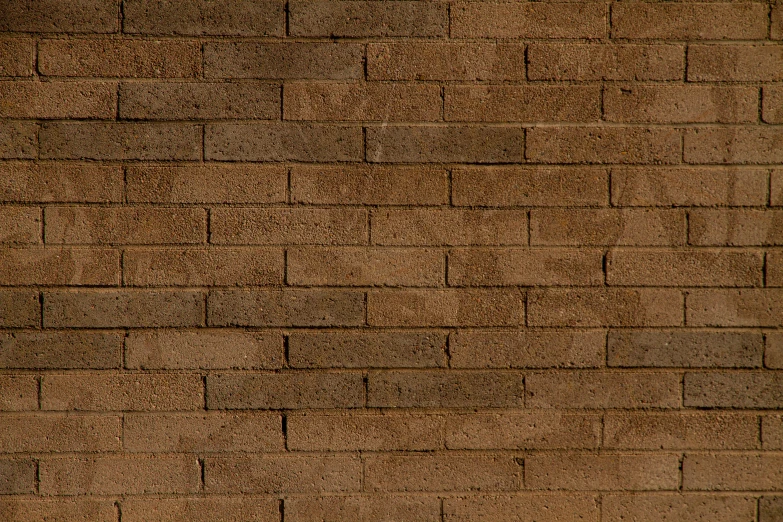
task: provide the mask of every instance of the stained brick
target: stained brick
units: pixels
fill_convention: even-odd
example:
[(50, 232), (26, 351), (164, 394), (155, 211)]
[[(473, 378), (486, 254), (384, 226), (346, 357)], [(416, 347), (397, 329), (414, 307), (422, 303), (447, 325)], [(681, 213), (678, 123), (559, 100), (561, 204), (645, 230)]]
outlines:
[(78, 165), (54, 163), (9, 162), (0, 165), (0, 201), (15, 202), (59, 202), (92, 203), (122, 202), (123, 174), (121, 167), (90, 165), (86, 164)]

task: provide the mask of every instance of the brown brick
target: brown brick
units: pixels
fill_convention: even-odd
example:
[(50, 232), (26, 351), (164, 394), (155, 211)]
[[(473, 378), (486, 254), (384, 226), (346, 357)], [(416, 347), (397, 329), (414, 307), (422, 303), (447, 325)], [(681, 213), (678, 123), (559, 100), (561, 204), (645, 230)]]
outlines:
[(763, 88), (762, 111), (762, 118), (764, 122), (772, 124), (778, 124), (783, 123), (783, 88), (772, 86), (766, 86)]
[(4, 2), (0, 7), (0, 31), (24, 32), (113, 33), (118, 30), (117, 16), (118, 8), (116, 0), (39, 0), (32, 2)]
[(530, 368), (569, 367), (584, 368), (604, 366), (606, 334), (602, 331), (548, 330), (500, 331), (462, 330), (450, 336), (449, 343), (450, 366), (456, 368)]
[(568, 454), (544, 455), (537, 454), (525, 457), (525, 483), (529, 489), (570, 490), (674, 490), (678, 489), (679, 464), (677, 455), (666, 454), (636, 455), (590, 455)]
[(596, 498), (583, 495), (526, 494), (510, 496), (480, 496), (448, 497), (443, 500), (445, 522), (491, 522), (499, 520), (527, 520), (543, 522), (577, 522), (598, 520), (599, 509)]
[(755, 372), (690, 372), (685, 374), (684, 387), (685, 407), (738, 408), (774, 409), (783, 407), (783, 372), (777, 371), (757, 371)]
[(189, 249), (131, 249), (124, 252), (124, 284), (131, 286), (237, 286), (260, 285), (279, 285), (283, 283), (284, 258), (282, 249), (250, 248), (223, 248)]
[(770, 173), (770, 205), (775, 206), (783, 206), (783, 169), (773, 169)]
[(365, 324), (365, 292), (344, 290), (308, 289), (285, 289), (255, 290), (214, 290), (210, 292), (208, 300), (209, 315), (208, 320), (210, 326), (357, 326)]
[(564, 3), (529, 3), (507, 2), (494, 3), (476, 2), (458, 2), (451, 6), (450, 36), (454, 38), (602, 38), (606, 36), (607, 12), (603, 4), (586, 2)]
[(689, 81), (783, 81), (783, 47), (779, 45), (752, 45), (737, 44), (703, 45), (689, 45), (688, 50), (688, 70), (687, 77)]
[(760, 289), (728, 290), (713, 289), (709, 290), (694, 290), (688, 292), (686, 307), (687, 313), (687, 325), (692, 326), (722, 326), (752, 327), (767, 326), (772, 327), (783, 326), (783, 291), (776, 289)]
[(683, 478), (682, 489), (688, 490), (725, 491), (725, 490), (740, 491), (779, 490), (783, 487), (783, 456), (756, 454), (734, 455), (687, 454), (684, 459), (682, 467)]
[(249, 332), (238, 330), (200, 330), (154, 330), (132, 331), (127, 334), (125, 342), (125, 364), (127, 368), (147, 370), (152, 369), (225, 369), (235, 368), (250, 369), (281, 368), (283, 363), (283, 336), (278, 332)]
[(355, 408), (363, 407), (365, 403), (365, 388), (361, 373), (355, 372), (298, 372), (251, 374), (231, 374), (211, 375), (207, 376), (207, 409), (284, 409)]
[(288, 336), (289, 356), (289, 363), (292, 367), (313, 368), (356, 368), (379, 367), (443, 367), (447, 366), (446, 349), (446, 334), (441, 332), (425, 332), (344, 330), (342, 331), (294, 331)]
[(404, 42), (402, 43), (369, 43), (367, 47), (367, 80), (447, 80), (470, 81), (482, 80), (505, 81), (525, 81), (524, 44), (468, 43), (432, 43)]
[(106, 285), (110, 286), (119, 284), (119, 251), (106, 249), (35, 248), (16, 248), (0, 249), (0, 284), (7, 285)]
[(740, 209), (725, 210), (711, 209), (701, 209), (689, 212), (690, 224), (690, 242), (695, 245), (707, 246), (712, 245), (743, 246), (766, 245), (783, 245), (783, 212), (776, 210), (762, 210)]
[(166, 0), (123, 0), (123, 33), (190, 35), (257, 36), (285, 36), (285, 3), (281, 0), (243, 0), (239, 1), (221, 0), (199, 0), (183, 4)]
[(38, 138), (37, 138), (39, 127), (36, 123), (17, 121), (2, 121), (0, 124), (0, 159), (33, 159), (37, 157), (38, 143)]
[(667, 494), (637, 495), (606, 495), (602, 497), (602, 513), (606, 520), (625, 520), (659, 522), (678, 520), (698, 520), (720, 522), (737, 522), (754, 520), (756, 510), (756, 499), (751, 497), (728, 496)]
[(528, 48), (528, 75), (530, 80), (619, 80), (634, 81), (683, 80), (685, 67), (685, 51), (683, 45), (638, 45), (593, 43), (587, 44), (555, 43), (531, 43)]
[(630, 127), (535, 127), (527, 131), (526, 158), (535, 162), (550, 163), (632, 163), (665, 164), (679, 163), (681, 154), (679, 130), (675, 129)]
[(761, 440), (763, 445), (763, 449), (768, 450), (779, 450), (783, 449), (783, 416), (777, 415), (766, 415), (762, 417), (761, 436)]
[(193, 244), (205, 243), (207, 235), (206, 212), (200, 208), (108, 207), (47, 207), (45, 214), (46, 227), (45, 234), (47, 243), (60, 244)]
[(120, 450), (121, 442), (121, 417), (111, 416), (56, 414), (15, 414), (3, 416), (4, 429), (0, 433), (0, 453), (40, 453), (63, 452), (111, 452)]
[(719, 128), (686, 129), (684, 140), (684, 160), (688, 163), (724, 164), (763, 164), (783, 162), (783, 131), (776, 127), (723, 127)]
[(604, 437), (603, 446), (607, 448), (635, 450), (694, 450), (699, 449), (718, 450), (741, 449), (757, 449), (759, 445), (758, 417), (754, 415), (713, 413), (709, 412), (687, 413), (610, 413), (604, 416)]
[(521, 325), (524, 315), (524, 294), (516, 290), (497, 290), (452, 289), (448, 290), (407, 290), (369, 291), (368, 296), (368, 323), (373, 326), (512, 326)]
[(41, 242), (41, 232), (42, 224), (41, 209), (37, 207), (9, 206), (3, 206), (0, 211), (0, 244), (37, 244)]
[(295, 248), (287, 250), (287, 281), (289, 285), (300, 286), (437, 286), (444, 284), (445, 260), (441, 250), (429, 249), (361, 248), (357, 247), (345, 248), (312, 247), (308, 248)]
[(34, 494), (36, 491), (36, 464), (33, 460), (11, 459), (4, 458), (0, 460), (0, 494)]
[(494, 207), (517, 206), (606, 206), (608, 202), (608, 177), (605, 169), (588, 167), (459, 167), (452, 170), (453, 204), (460, 206), (485, 206)]
[(608, 366), (633, 367), (761, 367), (762, 363), (764, 342), (761, 333), (737, 331), (621, 330), (614, 330), (609, 333), (607, 362)]
[(308, 497), (294, 497), (285, 499), (285, 517), (294, 522), (301, 522), (317, 520), (324, 522), (339, 522), (347, 520), (367, 520), (403, 522), (441, 522), (440, 501), (437, 497), (411, 497), (374, 495), (372, 496)]
[[(782, 517), (783, 517), (783, 496), (765, 496), (760, 498), (758, 503), (759, 513), (759, 522), (774, 522)], [(783, 31), (783, 24), (781, 27), (781, 31)]]
[(415, 1), (390, 1), (382, 2), (366, 1), (298, 0), (290, 3), (289, 12), (290, 35), (295, 36), (318, 37), (428, 37), (447, 36), (449, 23), (448, 4), (439, 2)]
[(33, 57), (35, 53), (35, 45), (34, 40), (27, 38), (13, 38), (0, 38), (0, 77), (30, 77), (33, 73)]
[(119, 368), (122, 364), (123, 334), (119, 332), (29, 331), (18, 331), (0, 334), (0, 368), (39, 369), (100, 369)]
[(769, 173), (761, 169), (737, 169), (733, 167), (670, 167), (660, 168), (638, 167), (612, 168), (611, 177), (612, 205), (625, 206), (756, 206), (766, 205)]
[(448, 203), (449, 197), (448, 176), (446, 171), (436, 167), (364, 165), (336, 166), (322, 165), (316, 166), (294, 165), (291, 169), (291, 199), (296, 203), (331, 204), (400, 205), (435, 205)]
[(297, 414), (287, 416), (287, 447), (293, 451), (386, 451), (395, 450), (414, 451), (437, 450), (443, 447), (443, 421), (441, 417), (420, 415), (317, 414)]
[(90, 119), (109, 119), (115, 117), (117, 98), (117, 88), (114, 84), (95, 82), (0, 82), (0, 117), (8, 118), (63, 119), (69, 118)]
[(373, 243), (381, 245), (429, 245), (436, 246), (447, 245), (451, 246), (468, 245), (526, 245), (528, 241), (527, 233), (528, 225), (527, 212), (523, 210), (487, 210), (437, 209), (374, 210), (371, 216), (372, 236)]
[(219, 41), (204, 43), (204, 73), (206, 78), (251, 78), (274, 79), (331, 79), (335, 80), (358, 79), (364, 76), (363, 63), (364, 45), (349, 43), (292, 42), (280, 43), (244, 42)]
[(371, 372), (369, 376), (368, 393), (368, 406), (373, 407), (404, 408), (478, 408), (501, 407), (522, 407), (524, 403), (524, 387), (522, 374), (518, 372), (426, 370), (428, 371), (393, 371)]
[(41, 309), (38, 291), (10, 289), (0, 289), (0, 327), (39, 327), (41, 320)]
[(129, 452), (267, 452), (284, 450), (284, 444), (281, 417), (276, 414), (221, 413), (211, 412), (205, 413), (160, 414), (135, 414), (125, 415), (123, 426), (123, 448)]
[(61, 498), (56, 500), (0, 499), (0, 518), (9, 522), (20, 522), (58, 520), (64, 520), (76, 522), (115, 522), (117, 518), (116, 508), (112, 500), (65, 500)]
[(30, 375), (21, 375), (17, 376), (4, 374), (0, 376), (0, 411), (17, 411), (34, 410), (38, 409), (38, 378)]
[(121, 506), (123, 521), (128, 522), (172, 522), (178, 520), (187, 520), (191, 522), (232, 522), (236, 521), (251, 522), (278, 522), (280, 517), (279, 506), (280, 500), (269, 498), (221, 498), (217, 497), (201, 498), (170, 498), (166, 499), (158, 498), (123, 498)]
[(195, 78), (201, 75), (202, 64), (200, 43), (196, 41), (164, 40), (98, 39), (85, 39), (51, 40), (45, 39), (39, 43), (38, 66), (41, 74), (49, 76), (110, 77), (135, 78)]
[(116, 456), (104, 456), (91, 458), (77, 457), (57, 458), (42, 460), (40, 464), (40, 492), (44, 495), (107, 495), (178, 494), (195, 493), (199, 491), (200, 473), (198, 459), (192, 455), (181, 456), (148, 456), (138, 457)]
[(768, 368), (779, 369), (783, 369), (783, 332), (766, 332), (764, 336), (765, 338), (765, 347), (764, 366)]
[(456, 455), (395, 455), (393, 456), (377, 456), (367, 457), (365, 461), (365, 490), (372, 491), (453, 492), (479, 490), (484, 491), (517, 491), (521, 489), (523, 480), (522, 467), (512, 456)]
[(0, 201), (17, 202), (68, 202), (101, 203), (122, 201), (123, 181), (122, 167), (112, 166), (78, 165), (54, 163), (7, 162), (0, 165)]

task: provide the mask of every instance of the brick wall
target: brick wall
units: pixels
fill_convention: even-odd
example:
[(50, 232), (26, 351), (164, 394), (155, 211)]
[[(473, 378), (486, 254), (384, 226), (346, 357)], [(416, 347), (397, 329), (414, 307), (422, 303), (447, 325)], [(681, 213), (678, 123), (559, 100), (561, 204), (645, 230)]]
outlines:
[(783, 207), (783, 5), (772, 1), (637, 1), (49, 0), (0, 0), (0, 521), (221, 522), (394, 521), (780, 522), (783, 517)]

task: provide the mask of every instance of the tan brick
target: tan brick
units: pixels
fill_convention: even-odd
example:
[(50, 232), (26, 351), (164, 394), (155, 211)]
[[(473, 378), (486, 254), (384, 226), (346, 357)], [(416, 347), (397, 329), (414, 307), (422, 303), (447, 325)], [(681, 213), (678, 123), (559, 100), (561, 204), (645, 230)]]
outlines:
[(218, 413), (218, 412), (204, 413), (160, 414), (135, 414), (125, 415), (123, 426), (123, 448), (129, 452), (261, 452), (284, 451), (284, 445), (281, 416), (276, 414)]
[(783, 369), (783, 332), (773, 332), (766, 332), (764, 336), (765, 338), (765, 347), (764, 366), (768, 368), (779, 369)]
[(114, 416), (109, 416), (58, 414), (14, 414), (3, 416), (4, 429), (0, 433), (0, 453), (41, 453), (64, 452), (108, 452), (119, 451), (121, 446), (121, 418)]
[(101, 369), (120, 368), (122, 364), (123, 332), (28, 331), (17, 331), (0, 334), (0, 368), (39, 369)]
[(466, 43), (434, 43), (402, 42), (400, 43), (369, 43), (367, 47), (367, 80), (447, 80), (470, 81), (482, 80), (505, 81), (525, 81), (524, 44)]
[(477, 490), (486, 491), (517, 491), (521, 489), (523, 480), (522, 466), (512, 456), (456, 455), (396, 455), (394, 456), (377, 456), (367, 457), (365, 461), (365, 489), (369, 491), (456, 492)]
[(783, 416), (777, 415), (766, 415), (762, 417), (761, 434), (761, 439), (764, 450), (779, 450), (783, 449)]
[(531, 43), (528, 48), (528, 75), (530, 80), (619, 80), (634, 81), (683, 80), (685, 68), (685, 50), (683, 45), (639, 45), (594, 43), (584, 44), (558, 43)]
[(762, 111), (762, 118), (764, 122), (772, 124), (778, 124), (783, 123), (783, 88), (772, 86), (766, 86), (763, 88)]
[(58, 244), (193, 244), (205, 243), (207, 236), (206, 213), (200, 208), (108, 207), (47, 207), (45, 211), (45, 234), (47, 243)]
[(454, 38), (602, 38), (606, 36), (607, 12), (604, 5), (597, 3), (529, 3), (507, 2), (494, 3), (478, 2), (458, 2), (451, 6), (450, 36)]
[(34, 2), (14, 2), (4, 3), (0, 9), (0, 31), (30, 32), (107, 33), (113, 33), (118, 30), (117, 15), (117, 0), (38, 0)]
[(725, 210), (711, 209), (701, 209), (689, 212), (690, 240), (692, 244), (705, 246), (716, 245), (739, 246), (770, 245), (783, 245), (783, 212), (776, 210), (762, 210), (740, 209)]
[(0, 327), (40, 327), (41, 319), (41, 308), (38, 291), (9, 289), (0, 289)]
[(722, 127), (720, 128), (686, 129), (684, 137), (684, 153), (683, 157), (686, 163), (726, 164), (763, 164), (783, 162), (783, 131), (776, 127)]
[(387, 371), (370, 373), (368, 384), (368, 407), (406, 408), (477, 408), (500, 407), (522, 407), (524, 403), (524, 389), (523, 376), (520, 372), (476, 371), (458, 371), (429, 370), (425, 371)]
[(443, 448), (443, 417), (419, 415), (316, 414), (296, 414), (287, 416), (287, 447), (293, 451), (388, 451), (392, 450), (415, 451), (437, 450)]
[(195, 78), (201, 75), (202, 66), (200, 42), (194, 41), (170, 40), (92, 39), (45, 39), (39, 43), (38, 66), (41, 74), (49, 76), (109, 77), (132, 78)]
[(36, 464), (33, 460), (11, 459), (4, 458), (0, 460), (0, 494), (6, 495), (11, 494), (34, 494), (36, 491)]
[(365, 324), (365, 292), (344, 290), (306, 289), (275, 289), (271, 290), (211, 290), (208, 300), (208, 321), (210, 326), (357, 326)]
[(688, 45), (688, 67), (687, 80), (692, 81), (783, 81), (783, 46), (777, 45), (755, 45), (737, 44), (703, 45)]
[(0, 77), (30, 77), (33, 73), (33, 59), (35, 52), (35, 44), (33, 39), (29, 38), (0, 38)]
[(676, 490), (678, 486), (679, 467), (678, 456), (669, 454), (647, 455), (591, 455), (569, 454), (543, 455), (538, 454), (525, 457), (525, 483), (529, 489), (570, 490), (655, 490)]
[(450, 366), (456, 368), (531, 368), (568, 367), (584, 368), (604, 366), (606, 334), (602, 331), (550, 330), (498, 331), (463, 330), (451, 335), (449, 340)]
[(738, 408), (774, 409), (783, 407), (783, 372), (777, 371), (757, 371), (755, 372), (689, 372), (685, 374), (684, 385), (684, 402), (686, 407)]
[(783, 291), (776, 289), (756, 289), (732, 290), (711, 289), (688, 291), (686, 306), (687, 314), (686, 322), (690, 326), (722, 326), (752, 327), (767, 326), (772, 327), (783, 326)]
[(694, 450), (699, 449), (718, 450), (741, 449), (759, 449), (759, 432), (758, 417), (754, 415), (713, 413), (714, 412), (680, 413), (620, 413), (608, 412), (604, 418), (604, 437), (603, 446), (607, 448), (639, 450)]
[(770, 205), (775, 206), (783, 206), (783, 169), (773, 169), (770, 173)]
[(208, 493), (310, 493), (333, 492), (359, 492), (361, 487), (362, 463), (358, 457), (348, 456), (309, 456), (262, 456), (227, 458), (208, 458), (205, 462), (205, 488)]
[(302, 522), (316, 520), (324, 522), (339, 522), (347, 520), (370, 520), (388, 522), (440, 522), (440, 500), (435, 497), (411, 497), (376, 495), (370, 496), (310, 497), (294, 497), (285, 499), (285, 517), (294, 522)]
[(680, 134), (677, 129), (630, 127), (536, 127), (527, 130), (526, 158), (535, 162), (550, 163), (628, 163), (669, 164), (678, 163), (681, 157)]
[[(759, 522), (774, 522), (783, 516), (783, 496), (765, 496), (760, 498), (758, 503), (759, 511)], [(781, 26), (781, 31), (783, 31), (783, 26)]]
[(524, 294), (516, 290), (497, 290), (451, 289), (449, 290), (407, 290), (369, 291), (368, 296), (368, 323), (373, 326), (410, 326), (516, 326), (522, 323), (524, 315)]
[(131, 286), (237, 286), (260, 285), (279, 285), (283, 283), (284, 258), (282, 249), (250, 248), (220, 248), (198, 249), (131, 249), (125, 251), (123, 259), (125, 284)]
[(3, 206), (0, 210), (0, 238), (0, 244), (37, 244), (41, 242), (42, 217), (41, 209), (37, 207), (9, 206)]
[(239, 1), (221, 0), (201, 0), (189, 2), (185, 4), (168, 0), (125, 0), (123, 4), (123, 33), (190, 35), (257, 36), (285, 36), (285, 3), (281, 0), (243, 0)]
[(198, 460), (192, 454), (182, 456), (148, 456), (138, 457), (116, 456), (104, 456), (91, 458), (75, 457), (44, 459), (40, 463), (40, 492), (44, 495), (112, 495), (167, 494), (182, 494), (199, 492), (200, 472)]
[(536, 408), (621, 408), (625, 409), (644, 408), (677, 408), (680, 404), (680, 375), (676, 373), (648, 372), (624, 373), (601, 371), (570, 371), (553, 373), (534, 373), (526, 376), (527, 407)]
[(363, 407), (365, 403), (365, 387), (360, 372), (286, 372), (281, 373), (247, 374), (230, 374), (208, 375), (207, 380), (207, 409), (283, 409), (356, 408)]
[(12, 285), (119, 285), (119, 251), (106, 249), (35, 248), (16, 248), (0, 249), (0, 284)]
[(523, 210), (482, 210), (444, 209), (392, 209), (373, 211), (371, 217), (372, 237), (373, 243), (381, 245), (399, 245), (436, 246), (447, 245), (451, 246), (468, 245), (526, 245), (528, 241), (527, 233), (528, 225), (527, 212)]
[(221, 498), (217, 497), (202, 498), (123, 498), (121, 506), (123, 521), (128, 522), (173, 522), (177, 520), (187, 520), (191, 522), (278, 522), (280, 517), (279, 506), (279, 500), (270, 498)]
[(331, 204), (400, 205), (433, 205), (449, 203), (448, 175), (446, 171), (437, 167), (364, 165), (336, 166), (322, 165), (316, 166), (294, 165), (291, 169), (291, 199), (296, 203)]
[(687, 454), (684, 459), (682, 467), (683, 479), (683, 490), (722, 491), (730, 490), (739, 491), (780, 490), (783, 486), (783, 456), (758, 454), (733, 455)]
[(152, 369), (228, 369), (232, 368), (253, 369), (280, 368), (283, 364), (283, 336), (278, 332), (248, 332), (240, 330), (227, 330), (200, 329), (175, 331), (167, 330), (150, 330), (132, 331), (127, 334), (125, 342), (125, 364), (127, 368), (147, 370)]
[(452, 170), (453, 204), (460, 206), (485, 206), (494, 207), (517, 206), (606, 206), (608, 202), (608, 177), (605, 169), (588, 167), (459, 167)]
[(95, 82), (0, 82), (0, 117), (25, 119), (29, 118), (40, 119), (113, 119), (116, 113), (117, 95), (117, 88), (115, 84)]
[(313, 368), (422, 367), (443, 367), (447, 366), (446, 351), (446, 333), (433, 331), (427, 332), (342, 330), (344, 331), (294, 331), (288, 336), (289, 354), (289, 363), (292, 367)]
[(675, 4), (641, 3), (619, 4), (612, 6), (612, 38), (655, 38), (677, 40), (710, 40), (729, 39), (738, 40), (767, 39), (768, 7), (760, 3), (683, 3)]
[(531, 494), (510, 496), (473, 496), (444, 498), (444, 522), (491, 522), (499, 520), (528, 520), (540, 522), (572, 522), (597, 521), (599, 512), (596, 498), (583, 495)]
[(112, 500), (66, 500), (62, 499), (52, 500), (4, 499), (0, 501), (0, 516), (4, 521), (13, 522), (46, 521), (51, 520), (64, 520), (76, 522), (115, 522), (117, 517), (116, 508)]
[[(772, 2), (770, 14), (770, 38), (773, 40), (783, 40), (783, 5), (780, 1)], [(762, 522), (767, 522), (767, 520), (763, 520)], [(783, 509), (782, 507), (778, 509)]]
[(638, 367), (761, 367), (762, 363), (764, 342), (761, 333), (737, 331), (689, 331), (669, 330), (665, 331), (641, 330), (614, 330), (609, 333), (607, 362), (608, 366)]
[(38, 409), (38, 378), (31, 375), (19, 375), (17, 376), (4, 374), (0, 376), (0, 411), (19, 411), (34, 410)]
[(55, 163), (7, 162), (0, 165), (0, 201), (17, 202), (71, 202), (96, 203), (121, 202), (123, 198), (123, 173), (121, 167), (112, 166), (78, 165)]
[(602, 496), (602, 513), (606, 520), (617, 521), (623, 520), (634, 521), (664, 522), (676, 520), (707, 520), (717, 522), (741, 522), (754, 520), (756, 510), (756, 499), (751, 497), (731, 496), (664, 494), (630, 495), (613, 495)]
[(33, 159), (37, 157), (38, 143), (38, 138), (37, 138), (39, 127), (36, 123), (17, 121), (4, 121), (0, 123), (0, 159)]
[(241, 42), (220, 41), (204, 43), (204, 75), (208, 78), (252, 78), (275, 79), (331, 79), (335, 80), (358, 79), (364, 76), (363, 60), (364, 54), (364, 45), (349, 43), (292, 42), (280, 43)]

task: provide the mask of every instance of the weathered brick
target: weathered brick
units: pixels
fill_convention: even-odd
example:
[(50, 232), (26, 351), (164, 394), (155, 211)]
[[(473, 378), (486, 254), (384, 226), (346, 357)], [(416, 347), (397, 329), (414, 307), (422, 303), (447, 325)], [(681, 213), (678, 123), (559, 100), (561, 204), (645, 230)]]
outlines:
[[(773, 40), (783, 40), (783, 3), (776, 1), (771, 4), (770, 19), (770, 38)], [(783, 507), (779, 508), (783, 510)], [(766, 520), (761, 522), (767, 522)]]
[[(779, 163), (783, 162), (783, 130), (777, 127), (722, 127), (718, 128), (686, 129), (684, 137), (684, 150), (683, 157), (686, 163), (725, 164), (760, 164)], [(783, 45), (781, 50), (783, 55)]]
[(115, 285), (119, 284), (119, 251), (106, 249), (36, 248), (16, 248), (0, 249), (0, 285)]
[(221, 0), (199, 0), (183, 4), (166, 0), (123, 0), (123, 33), (189, 35), (256, 36), (285, 36), (285, 3), (281, 0), (243, 0), (239, 1)]
[(0, 433), (0, 453), (100, 452), (111, 452), (121, 450), (121, 417), (113, 416), (54, 414), (12, 414), (3, 416), (4, 429)]
[(41, 308), (38, 291), (28, 290), (6, 289), (0, 289), (0, 327), (40, 327), (41, 317)]
[(0, 210), (0, 238), (0, 244), (37, 244), (41, 242), (42, 217), (41, 208), (35, 207), (11, 206), (3, 206)]
[[(759, 513), (759, 522), (774, 522), (782, 517), (783, 517), (783, 496), (765, 496), (760, 498), (758, 503)], [(781, 27), (780, 31), (783, 31), (783, 22), (781, 22)]]
[(775, 206), (783, 206), (783, 169), (773, 169), (770, 173), (770, 205)]
[(783, 212), (776, 210), (762, 210), (740, 209), (723, 210), (715, 209), (700, 209), (689, 212), (690, 242), (695, 245), (706, 246), (716, 245), (739, 246), (770, 245), (783, 245)]
[(0, 117), (24, 119), (30, 118), (41, 119), (113, 119), (116, 113), (117, 95), (117, 88), (115, 84), (99, 82), (0, 82)]
[(118, 332), (28, 331), (17, 331), (0, 334), (0, 368), (36, 369), (100, 369), (119, 368), (122, 364), (123, 334)]
[(0, 38), (0, 77), (30, 77), (33, 73), (33, 57), (35, 53), (35, 47), (34, 40), (27, 38)]
[(620, 495), (613, 494), (602, 496), (602, 513), (606, 520), (625, 520), (657, 522), (664, 522), (672, 520), (681, 520), (727, 522), (749, 521), (755, 519), (756, 499), (751, 497), (731, 496), (664, 494), (650, 494), (640, 495), (636, 494)]
[(684, 385), (684, 403), (686, 407), (738, 408), (778, 409), (783, 407), (783, 372), (777, 371), (755, 372), (689, 372), (685, 374)]
[(740, 455), (718, 454), (686, 454), (682, 466), (683, 481), (681, 486), (685, 490), (722, 491), (728, 490), (739, 491), (780, 490), (783, 486), (783, 456), (778, 455), (750, 454)]
[(762, 417), (761, 436), (762, 446), (764, 450), (779, 450), (783, 449), (783, 416), (777, 415), (766, 415)]
[(764, 366), (768, 368), (779, 369), (783, 369), (783, 332), (776, 332), (766, 332), (764, 336), (765, 338), (765, 347)]
[(24, 459), (10, 459), (4, 458), (0, 460), (0, 494), (6, 495), (11, 494), (34, 494), (36, 491), (36, 463), (32, 460)]
[(117, 32), (118, 1), (114, 0), (37, 0), (33, 2), (4, 2), (0, 7), (0, 31), (28, 32), (85, 33), (112, 33)]
[(510, 496), (482, 496), (448, 497), (443, 499), (444, 522), (491, 522), (499, 520), (533, 520), (543, 522), (577, 522), (598, 520), (599, 508), (595, 497), (576, 494), (561, 495), (551, 494), (526, 494)]
[(450, 36), (454, 38), (602, 38), (606, 36), (607, 12), (604, 5), (600, 3), (581, 2), (567, 3), (534, 3), (504, 2), (496, 3), (474, 2), (458, 2), (451, 6)]
[(17, 376), (4, 374), (0, 376), (0, 411), (19, 411), (34, 410), (38, 409), (38, 381), (37, 377), (30, 375), (19, 375)]
[(285, 503), (285, 517), (294, 522), (302, 522), (314, 520), (325, 522), (340, 522), (346, 520), (368, 520), (404, 522), (441, 522), (440, 501), (437, 497), (411, 497), (380, 495), (371, 496), (299, 497), (286, 498)]
[(0, 124), (0, 159), (33, 159), (37, 157), (38, 143), (38, 135), (39, 127), (36, 123), (19, 121), (2, 121)]
[(762, 118), (764, 122), (772, 124), (778, 124), (783, 123), (783, 88), (772, 86), (766, 86), (763, 88), (762, 109)]
[(9, 162), (0, 164), (0, 201), (13, 202), (62, 202), (95, 203), (122, 202), (123, 174), (121, 167), (111, 166), (79, 165), (56, 163)]
[(692, 81), (783, 81), (783, 46), (777, 45), (760, 45), (738, 44), (703, 45), (694, 44), (688, 46), (688, 61), (687, 80)]
[(217, 497), (171, 498), (123, 498), (121, 506), (124, 522), (172, 522), (178, 519), (183, 519), (193, 522), (232, 522), (236, 521), (255, 522), (278, 522), (280, 517), (279, 506), (279, 500), (271, 498), (221, 498)]
[(694, 290), (688, 292), (686, 304), (687, 316), (686, 322), (690, 326), (721, 326), (752, 327), (767, 326), (772, 327), (783, 326), (783, 291), (776, 289), (758, 289), (730, 290), (713, 289), (709, 290)]
[(0, 499), (0, 516), (4, 520), (10, 522), (27, 522), (31, 521), (66, 520), (76, 522), (115, 522), (117, 517), (116, 508), (112, 500), (66, 500), (61, 498), (56, 500), (42, 500), (12, 499)]

